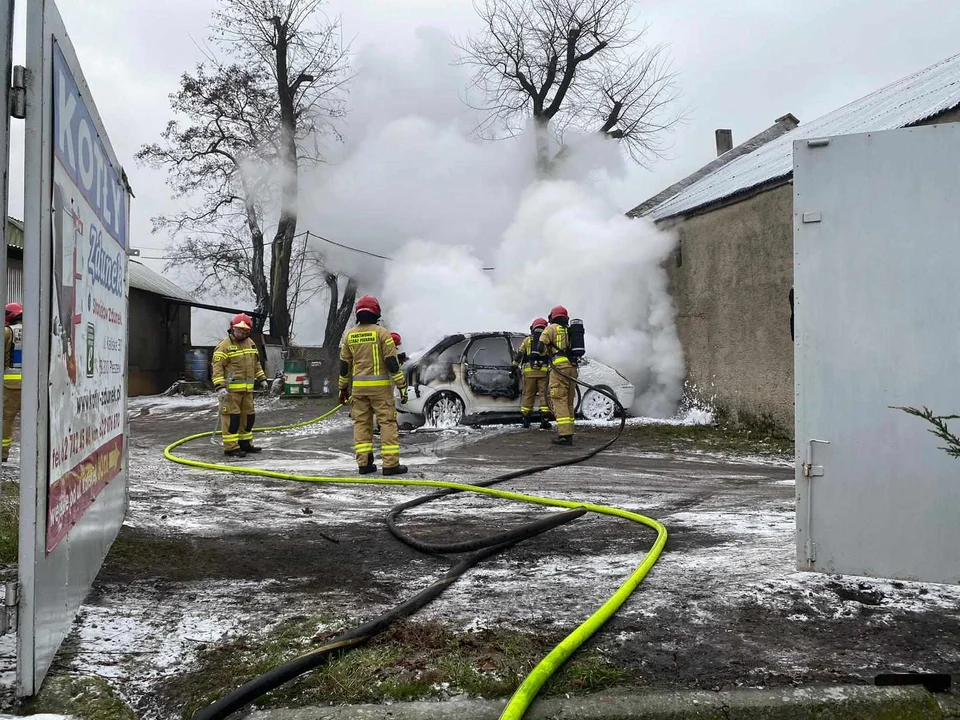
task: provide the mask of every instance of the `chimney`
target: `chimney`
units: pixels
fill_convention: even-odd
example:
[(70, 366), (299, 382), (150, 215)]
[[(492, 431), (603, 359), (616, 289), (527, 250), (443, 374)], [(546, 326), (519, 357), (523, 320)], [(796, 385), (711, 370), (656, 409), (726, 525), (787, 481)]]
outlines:
[(798, 119), (791, 113), (788, 113), (778, 118), (775, 122), (782, 125), (789, 130), (796, 128), (800, 124)]
[(717, 152), (719, 157), (733, 148), (732, 129), (717, 129), (715, 132)]

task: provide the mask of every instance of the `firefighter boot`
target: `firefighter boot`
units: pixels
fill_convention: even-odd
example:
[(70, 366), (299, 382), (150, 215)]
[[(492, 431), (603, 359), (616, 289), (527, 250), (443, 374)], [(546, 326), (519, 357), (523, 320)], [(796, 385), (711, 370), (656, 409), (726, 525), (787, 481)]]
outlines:
[(552, 426), (549, 420), (545, 418), (542, 418), (539, 427), (542, 430), (550, 430)]
[(388, 476), (406, 474), (408, 470), (407, 466), (401, 464), (396, 466), (388, 467), (383, 467), (383, 475)]
[(367, 456), (368, 457), (368, 461), (366, 465), (360, 466), (358, 470), (360, 475), (365, 475), (374, 473), (377, 471), (377, 467), (374, 463), (374, 458), (372, 453)]
[(572, 446), (573, 442), (572, 436), (560, 436), (553, 439), (552, 442), (554, 445), (563, 446)]
[(531, 425), (529, 415), (527, 414), (523, 414), (522, 419), (522, 427), (525, 429), (529, 429)]
[(253, 454), (262, 452), (262, 448), (257, 446), (253, 445), (252, 441), (246, 440), (241, 440), (239, 444), (240, 444), (240, 450), (248, 454)]
[(238, 447), (233, 449), (227, 450), (224, 451), (224, 455), (228, 457), (235, 458), (246, 458), (247, 454), (244, 450)]

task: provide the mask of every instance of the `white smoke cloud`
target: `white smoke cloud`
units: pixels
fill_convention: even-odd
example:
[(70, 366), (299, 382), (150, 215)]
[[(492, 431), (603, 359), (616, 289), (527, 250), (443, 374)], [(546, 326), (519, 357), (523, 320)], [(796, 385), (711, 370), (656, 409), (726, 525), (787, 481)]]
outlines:
[(622, 170), (621, 155), (612, 143), (593, 138), (575, 138), (557, 181), (535, 181), (533, 141), (526, 136), (493, 142), (478, 140), (470, 134), (483, 118), (461, 101), (468, 79), (462, 69), (451, 64), (454, 48), (435, 32), (424, 31), (413, 57), (406, 60), (367, 49), (357, 59), (358, 78), (351, 99), (352, 109), (332, 163), (302, 176), (300, 228), (394, 259), (386, 262), (316, 242), (328, 265), (359, 278), (364, 290), (379, 293), (388, 327), (401, 333), (408, 352), (423, 347), (450, 333), (492, 329), (527, 330), (532, 319), (561, 303), (585, 323), (588, 354), (619, 369), (638, 387), (634, 412), (660, 416), (673, 414), (682, 390), (684, 367), (663, 265), (676, 239), (643, 220), (630, 220), (603, 198), (602, 180)]

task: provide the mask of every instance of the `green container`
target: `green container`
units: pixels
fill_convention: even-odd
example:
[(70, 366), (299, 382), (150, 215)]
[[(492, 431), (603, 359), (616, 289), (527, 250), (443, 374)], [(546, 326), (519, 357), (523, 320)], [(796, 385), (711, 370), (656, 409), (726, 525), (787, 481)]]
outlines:
[(307, 363), (303, 360), (288, 360), (284, 360), (284, 396), (304, 396), (304, 386), (307, 379)]

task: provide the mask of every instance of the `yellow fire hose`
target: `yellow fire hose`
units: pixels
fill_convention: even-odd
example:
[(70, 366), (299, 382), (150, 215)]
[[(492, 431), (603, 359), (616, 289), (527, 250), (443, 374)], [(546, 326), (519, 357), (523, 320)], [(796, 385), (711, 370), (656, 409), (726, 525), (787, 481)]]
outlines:
[[(563, 500), (461, 483), (414, 479), (394, 479), (378, 477), (334, 477), (301, 475), (251, 467), (205, 462), (177, 456), (173, 451), (186, 443), (219, 434), (215, 431), (195, 434), (176, 441), (165, 448), (164, 455), (166, 459), (179, 464), (195, 468), (302, 482), (321, 483), (441, 488), (475, 493), (501, 499), (567, 509), (580, 509), (599, 514), (622, 518), (654, 529), (658, 536), (642, 562), (607, 601), (566, 637), (538, 663), (514, 693), (501, 715), (499, 720), (520, 720), (546, 682), (579, 647), (603, 626), (632, 594), (656, 562), (667, 540), (667, 529), (659, 522), (646, 516), (614, 507), (591, 503)], [(323, 421), (337, 413), (344, 405), (339, 405), (330, 411), (314, 419), (289, 425), (262, 428), (255, 432), (277, 432), (303, 428)]]

